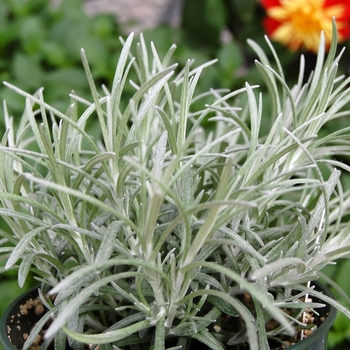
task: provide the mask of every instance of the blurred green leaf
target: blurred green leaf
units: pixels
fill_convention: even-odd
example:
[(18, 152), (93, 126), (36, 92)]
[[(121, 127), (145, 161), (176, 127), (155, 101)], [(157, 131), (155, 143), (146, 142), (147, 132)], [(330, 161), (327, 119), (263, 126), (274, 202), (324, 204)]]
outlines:
[(13, 63), (13, 73), (14, 77), (18, 82), (19, 86), (24, 89), (29, 89), (38, 88), (42, 86), (43, 82), (43, 73), (39, 62), (37, 58), (32, 56), (26, 56), (21, 53), (15, 55)]
[(113, 36), (113, 32), (114, 32), (116, 24), (115, 19), (112, 15), (108, 15), (102, 14), (103, 15), (97, 17), (93, 19), (92, 24), (92, 29), (95, 34), (101, 39), (107, 39), (111, 36)]
[(62, 50), (62, 47), (56, 42), (50, 41), (46, 41), (42, 46), (42, 51), (43, 59), (47, 61), (51, 66), (55, 67), (62, 67), (66, 65), (69, 65), (70, 62), (67, 56), (66, 50)]
[(184, 39), (193, 47), (200, 47), (204, 50), (210, 50), (217, 49), (220, 45), (220, 35), (226, 23), (226, 16), (222, 1), (198, 0), (188, 0), (183, 2), (182, 23), (182, 27), (185, 35)]
[(22, 44), (25, 51), (29, 54), (33, 54), (37, 53), (41, 49), (42, 43), (45, 38), (46, 34), (45, 28), (40, 17), (38, 16), (29, 16), (24, 18), (20, 29), (20, 39), (22, 40)]
[(219, 63), (223, 68), (226, 72), (234, 71), (235, 70), (242, 66), (243, 62), (242, 52), (241, 51), (239, 47), (237, 42), (233, 41), (225, 45), (218, 51), (218, 55)]

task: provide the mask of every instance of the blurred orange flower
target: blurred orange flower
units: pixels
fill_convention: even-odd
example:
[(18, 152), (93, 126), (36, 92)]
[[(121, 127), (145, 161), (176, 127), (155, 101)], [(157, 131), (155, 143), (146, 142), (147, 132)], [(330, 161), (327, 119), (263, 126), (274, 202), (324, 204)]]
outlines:
[(263, 22), (266, 32), (271, 39), (279, 42), (287, 46), (293, 51), (297, 50), (303, 47), (310, 51), (317, 52), (319, 44), (320, 34), (324, 30), (327, 48), (330, 45), (332, 36), (332, 17), (336, 18), (339, 42), (346, 40), (350, 37), (350, 0), (261, 0), (261, 4), (265, 9), (267, 15)]

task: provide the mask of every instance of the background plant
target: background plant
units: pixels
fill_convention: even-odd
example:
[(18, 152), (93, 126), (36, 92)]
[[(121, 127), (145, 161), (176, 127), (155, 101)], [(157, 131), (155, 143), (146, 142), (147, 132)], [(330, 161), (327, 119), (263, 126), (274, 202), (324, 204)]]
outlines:
[[(81, 66), (79, 51), (82, 46), (89, 53), (91, 65), (94, 69), (94, 76), (100, 84), (104, 83), (109, 84), (113, 76), (109, 69), (111, 65), (115, 64), (117, 55), (121, 48), (121, 44), (115, 39), (122, 33), (113, 15), (99, 15), (89, 18), (83, 10), (81, 1), (62, 1), (58, 7), (51, 6), (50, 1), (42, 0), (25, 1), (19, 0), (11, 1), (5, 0), (0, 2), (0, 34), (2, 39), (0, 45), (0, 79), (10, 81), (27, 90), (33, 92), (40, 86), (45, 86), (45, 93), (47, 101), (60, 108), (67, 105), (69, 101), (67, 87), (82, 95), (86, 95), (89, 91), (86, 85), (84, 72)], [(2, 98), (6, 98), (8, 104), (15, 112), (20, 112), (19, 107), (24, 101), (1, 86), (0, 91)]]

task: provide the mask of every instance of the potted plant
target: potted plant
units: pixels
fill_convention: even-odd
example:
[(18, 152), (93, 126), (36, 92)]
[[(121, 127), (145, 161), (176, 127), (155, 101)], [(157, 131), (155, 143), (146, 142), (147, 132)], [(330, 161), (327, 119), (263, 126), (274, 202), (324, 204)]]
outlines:
[[(334, 29), (333, 42), (326, 60), (322, 35), (316, 67), (311, 77), (304, 82), (302, 57), (298, 81), (292, 88), (287, 86), (277, 57), (277, 70), (272, 69), (264, 53), (254, 42), (249, 42), (260, 58), (256, 64), (268, 87), (271, 123), (267, 134), (262, 134), (261, 125), (267, 121), (258, 87), (249, 84), (237, 91), (212, 90), (197, 96), (196, 86), (203, 69), (213, 61), (194, 69), (190, 60), (180, 72), (169, 63), (175, 46), (161, 60), (152, 42), (148, 47), (143, 38), (133, 49), (133, 34), (128, 37), (119, 58), (112, 88), (97, 91), (83, 50), (82, 59), (92, 94), (92, 103), (71, 93), (72, 103), (64, 114), (45, 103), (42, 89), (31, 95), (7, 83), (6, 85), (26, 98), (25, 109), (19, 125), (15, 126), (5, 106), (4, 115), (7, 127), (0, 148), (0, 212), (10, 229), (1, 231), (3, 245), (0, 252), (6, 260), (6, 269), (18, 269), (18, 281), (21, 286), (31, 271), (41, 284), (38, 300), (32, 291), (30, 304), (41, 304), (47, 309), (23, 340), (23, 349), (29, 349), (43, 329), (41, 348), (84, 349), (85, 343), (94, 349), (221, 349), (268, 349), (297, 342), (296, 333), (305, 335), (316, 326), (305, 321), (306, 313), (319, 314), (325, 304), (334, 306), (350, 317), (350, 312), (326, 294), (314, 288), (314, 282), (325, 265), (350, 253), (348, 217), (350, 202), (342, 180), (350, 170), (348, 165), (334, 158), (339, 155), (349, 156), (349, 126), (327, 134), (321, 133), (324, 125), (349, 114), (346, 104), (350, 101), (349, 80), (337, 77), (336, 34)], [(129, 96), (128, 104), (124, 104), (123, 93)]]

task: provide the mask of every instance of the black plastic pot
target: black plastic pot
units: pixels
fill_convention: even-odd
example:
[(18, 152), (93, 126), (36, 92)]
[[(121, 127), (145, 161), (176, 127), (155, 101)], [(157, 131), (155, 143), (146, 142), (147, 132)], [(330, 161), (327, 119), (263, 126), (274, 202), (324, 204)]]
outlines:
[(29, 334), (32, 328), (42, 316), (36, 314), (35, 307), (28, 310), (27, 314), (22, 315), (21, 310), (22, 307), (30, 298), (34, 300), (38, 297), (38, 285), (18, 297), (10, 304), (1, 317), (0, 322), (0, 338), (5, 350), (21, 350), (25, 341), (24, 335)]
[[(20, 307), (24, 302), (30, 298), (35, 299), (38, 295), (37, 286), (21, 295), (12, 302), (7, 308), (3, 314), (0, 321), (0, 339), (3, 345), (5, 350), (15, 350), (23, 348), (24, 341), (23, 334), (29, 334), (31, 329), (36, 322), (40, 318), (31, 312), (27, 315), (21, 315)], [(21, 317), (24, 321), (22, 323)]]
[[(36, 315), (33, 309), (29, 310), (28, 315), (20, 316), (20, 305), (22, 305), (30, 298), (35, 299), (38, 295), (38, 287), (35, 287), (17, 298), (7, 308), (1, 318), (0, 323), (0, 338), (5, 350), (21, 350), (25, 341), (22, 334), (26, 333), (29, 334), (32, 327), (41, 317)], [(334, 321), (337, 313), (336, 309), (329, 305), (316, 311), (322, 316), (326, 319), (317, 330), (302, 341), (289, 347), (288, 350), (326, 350), (327, 346), (328, 332)], [(318, 290), (329, 296), (331, 295), (327, 288), (315, 282)], [(315, 298), (314, 301), (321, 302)]]

